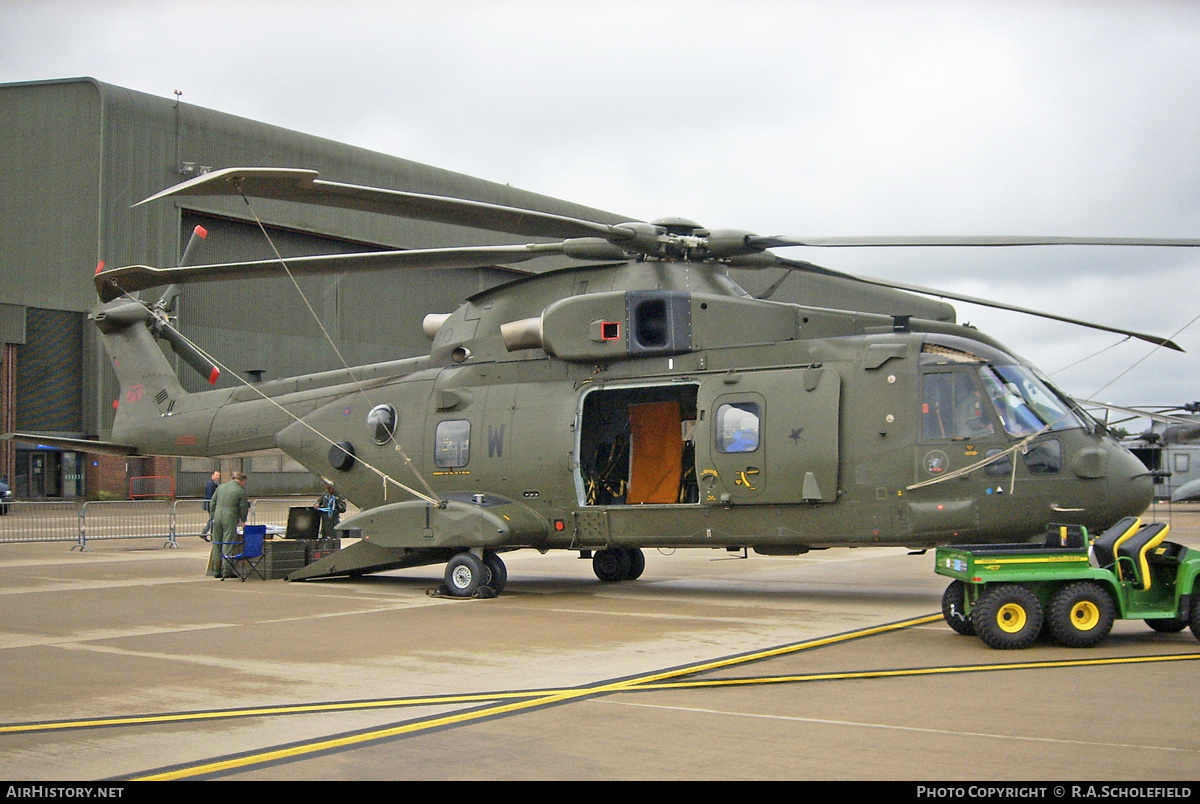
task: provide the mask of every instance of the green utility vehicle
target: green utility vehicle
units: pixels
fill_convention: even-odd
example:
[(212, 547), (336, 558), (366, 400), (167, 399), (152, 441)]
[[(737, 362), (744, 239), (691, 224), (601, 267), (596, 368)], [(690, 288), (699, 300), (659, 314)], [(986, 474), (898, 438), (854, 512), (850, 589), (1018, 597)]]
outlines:
[(1154, 630), (1171, 634), (1187, 628), (1200, 640), (1200, 589), (1196, 588), (1200, 565), (1200, 551), (1165, 540), (1170, 525), (1143, 522), (1128, 516), (1091, 541), (1084, 526), (1050, 525), (1042, 545), (1032, 543), (938, 547), (936, 554), (936, 572), (954, 579), (943, 594), (942, 609), (946, 622), (959, 634), (977, 635), (993, 649), (1028, 648), (1044, 630), (1058, 643), (1073, 647), (1092, 647), (1107, 637), (1115, 619), (1142, 619)]

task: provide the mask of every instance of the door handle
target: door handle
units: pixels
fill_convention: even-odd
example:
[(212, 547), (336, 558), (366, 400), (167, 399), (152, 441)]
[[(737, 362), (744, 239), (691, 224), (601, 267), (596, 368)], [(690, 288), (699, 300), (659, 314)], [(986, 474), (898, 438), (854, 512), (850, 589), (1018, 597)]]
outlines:
[(747, 467), (745, 470), (738, 472), (735, 481), (735, 485), (743, 486), (748, 490), (758, 490), (750, 481), (749, 476), (759, 474), (759, 470), (755, 467)]

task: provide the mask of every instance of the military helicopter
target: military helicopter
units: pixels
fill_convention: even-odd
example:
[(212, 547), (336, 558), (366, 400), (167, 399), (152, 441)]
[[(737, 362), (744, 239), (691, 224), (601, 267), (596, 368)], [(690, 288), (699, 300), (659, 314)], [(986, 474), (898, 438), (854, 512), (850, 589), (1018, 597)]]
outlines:
[(1126, 414), (1127, 418), (1115, 420), (1112, 425), (1118, 426), (1132, 420), (1150, 419), (1150, 427), (1135, 435), (1128, 435), (1122, 442), (1151, 470), (1157, 485), (1155, 499), (1176, 502), (1194, 501), (1200, 498), (1200, 421), (1200, 402), (1194, 401), (1180, 406), (1157, 406), (1142, 408), (1107, 406), (1106, 413)]
[[(783, 247), (1090, 245), (1198, 246), (1200, 240), (1093, 238), (799, 238), (707, 229), (681, 217), (610, 224), (479, 202), (329, 182), (304, 169), (228, 168), (190, 179), (140, 203), (187, 195), (262, 197), (464, 225), (533, 238), (530, 244), (392, 251), (167, 268), (138, 265), (97, 271), (95, 282), (101, 303), (89, 316), (100, 329), (122, 389), (109, 449), (127, 453), (211, 456), (277, 447), (318, 475), (327, 476), (362, 510), (339, 526), (362, 539), (290, 576), (293, 581), (446, 562), (445, 590), (456, 597), (500, 593), (508, 578), (500, 553), (518, 549), (579, 551), (603, 582), (634, 580), (643, 572), (645, 548), (714, 548), (781, 557), (829, 547), (902, 546), (919, 551), (944, 543), (1015, 541), (1040, 535), (1051, 521), (1102, 529), (1124, 516), (1140, 514), (1151, 501), (1152, 480), (1146, 468), (1094, 418), (1028, 364), (983, 332), (954, 322), (954, 308), (927, 295), (1032, 313), (998, 302), (841, 273), (770, 252)], [(403, 268), (436, 269), (513, 264), (563, 254), (580, 264), (529, 275), (471, 296), (454, 312), (428, 315), (422, 326), (433, 344), (428, 355), (221, 390), (186, 393), (155, 341), (160, 336), (206, 377), (219, 366), (170, 325), (169, 306), (181, 283), (254, 276)], [(751, 296), (729, 277), (730, 268), (779, 268), (827, 281), (807, 306)], [(1045, 313), (1034, 313), (1178, 348), (1170, 340)], [(158, 304), (144, 303), (130, 294), (168, 284)]]

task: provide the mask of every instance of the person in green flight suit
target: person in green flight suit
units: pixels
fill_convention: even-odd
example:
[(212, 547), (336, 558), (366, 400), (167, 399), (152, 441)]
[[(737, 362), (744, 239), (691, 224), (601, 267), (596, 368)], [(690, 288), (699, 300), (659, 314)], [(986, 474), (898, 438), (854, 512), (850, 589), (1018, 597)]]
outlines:
[(238, 526), (244, 524), (248, 515), (250, 504), (244, 488), (248, 476), (241, 472), (234, 472), (231, 480), (219, 486), (214, 494), (210, 504), (213, 514), (212, 544), (208, 572), (218, 578), (232, 576), (232, 568), (220, 558), (222, 552), (229, 555), (241, 552), (242, 539), (238, 531)]

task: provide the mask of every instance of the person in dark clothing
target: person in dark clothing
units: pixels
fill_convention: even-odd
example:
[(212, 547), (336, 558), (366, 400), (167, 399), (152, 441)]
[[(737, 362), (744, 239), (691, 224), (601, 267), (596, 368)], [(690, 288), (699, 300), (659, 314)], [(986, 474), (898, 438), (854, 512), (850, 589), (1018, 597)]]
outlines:
[(316, 507), (321, 515), (321, 538), (326, 539), (338, 538), (335, 529), (340, 520), (340, 515), (346, 511), (346, 503), (345, 498), (335, 492), (334, 483), (326, 481), (325, 491), (318, 500)]
[(204, 495), (204, 510), (209, 513), (207, 522), (200, 537), (206, 541), (210, 540), (209, 535), (213, 526), (213, 518), (214, 509), (211, 502), (216, 490), (220, 484), (220, 471), (214, 471), (206, 484)]

